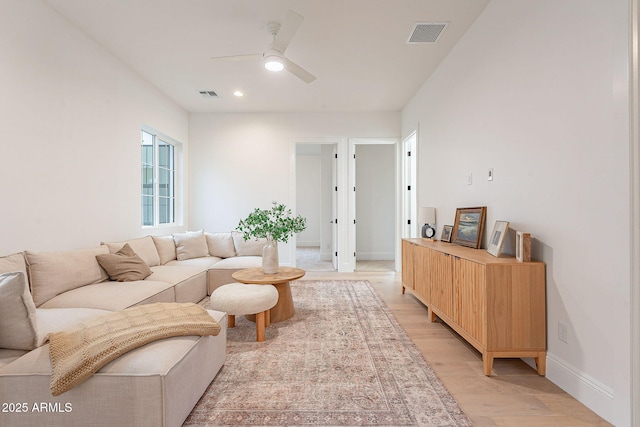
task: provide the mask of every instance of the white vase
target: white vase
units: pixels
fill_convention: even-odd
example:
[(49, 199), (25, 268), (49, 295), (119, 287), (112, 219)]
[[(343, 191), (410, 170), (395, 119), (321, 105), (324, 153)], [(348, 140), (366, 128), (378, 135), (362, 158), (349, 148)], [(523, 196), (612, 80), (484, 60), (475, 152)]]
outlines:
[(267, 239), (267, 243), (264, 247), (262, 253), (262, 266), (264, 274), (274, 274), (278, 272), (279, 268), (279, 263), (277, 241), (271, 239)]

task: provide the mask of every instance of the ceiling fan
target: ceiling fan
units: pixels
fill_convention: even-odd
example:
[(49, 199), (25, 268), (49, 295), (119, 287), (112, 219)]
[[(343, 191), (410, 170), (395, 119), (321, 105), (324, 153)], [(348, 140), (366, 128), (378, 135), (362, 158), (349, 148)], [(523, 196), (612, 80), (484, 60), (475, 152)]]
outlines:
[(316, 77), (283, 55), (285, 51), (305, 17), (289, 10), (282, 25), (275, 22), (269, 22), (268, 29), (273, 37), (273, 41), (267, 50), (261, 53), (255, 54), (239, 55), (216, 57), (210, 58), (215, 61), (262, 60), (266, 69), (272, 71), (281, 71), (285, 69), (305, 82), (310, 83), (316, 79)]

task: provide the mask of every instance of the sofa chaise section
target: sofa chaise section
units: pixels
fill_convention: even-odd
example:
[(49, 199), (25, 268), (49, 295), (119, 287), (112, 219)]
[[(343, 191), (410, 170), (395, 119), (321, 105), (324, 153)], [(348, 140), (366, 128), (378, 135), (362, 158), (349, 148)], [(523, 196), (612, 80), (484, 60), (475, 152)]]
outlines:
[(51, 371), (48, 344), (39, 347), (0, 368), (0, 401), (25, 403), (26, 413), (0, 413), (0, 425), (41, 426), (58, 426), (81, 425), (106, 426), (130, 425), (155, 427), (160, 426), (180, 426), (184, 421), (224, 363), (226, 351), (226, 316), (223, 312), (208, 311), (223, 326), (218, 336), (191, 336), (170, 338), (156, 341), (129, 352), (106, 365), (90, 378), (73, 389), (57, 397), (52, 396), (49, 390)]

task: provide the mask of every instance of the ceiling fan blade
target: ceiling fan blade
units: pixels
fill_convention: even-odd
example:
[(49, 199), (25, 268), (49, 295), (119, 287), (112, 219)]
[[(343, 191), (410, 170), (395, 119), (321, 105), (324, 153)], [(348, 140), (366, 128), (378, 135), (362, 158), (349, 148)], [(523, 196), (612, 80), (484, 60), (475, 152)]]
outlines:
[(288, 9), (285, 19), (273, 41), (272, 48), (282, 53), (285, 51), (304, 19), (304, 17)]
[(211, 60), (216, 61), (223, 61), (227, 62), (232, 61), (253, 60), (260, 59), (262, 58), (262, 54), (247, 54), (245, 55), (234, 55), (230, 56), (212, 57)]
[(283, 58), (285, 63), (285, 69), (293, 74), (305, 82), (310, 83), (316, 79), (316, 77), (298, 65), (286, 58)]

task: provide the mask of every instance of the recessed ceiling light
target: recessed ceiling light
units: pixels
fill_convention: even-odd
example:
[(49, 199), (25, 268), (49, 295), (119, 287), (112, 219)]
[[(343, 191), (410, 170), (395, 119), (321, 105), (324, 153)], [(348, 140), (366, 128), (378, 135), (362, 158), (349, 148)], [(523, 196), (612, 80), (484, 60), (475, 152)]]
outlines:
[(243, 91), (237, 90), (233, 92), (233, 95), (237, 97), (243, 97), (244, 95)]

